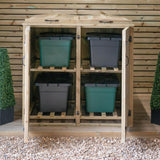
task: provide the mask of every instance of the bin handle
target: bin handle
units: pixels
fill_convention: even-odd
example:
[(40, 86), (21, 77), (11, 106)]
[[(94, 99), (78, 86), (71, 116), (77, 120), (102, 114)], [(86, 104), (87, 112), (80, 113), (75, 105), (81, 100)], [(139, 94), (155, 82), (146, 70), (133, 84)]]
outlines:
[(57, 19), (53, 20), (49, 19), (45, 19), (45, 21), (50, 21), (55, 22), (59, 22), (59, 20)]
[(126, 66), (130, 65), (129, 64), (129, 58), (130, 57), (126, 56)]
[(113, 23), (113, 21), (106, 21), (100, 20), (99, 23)]

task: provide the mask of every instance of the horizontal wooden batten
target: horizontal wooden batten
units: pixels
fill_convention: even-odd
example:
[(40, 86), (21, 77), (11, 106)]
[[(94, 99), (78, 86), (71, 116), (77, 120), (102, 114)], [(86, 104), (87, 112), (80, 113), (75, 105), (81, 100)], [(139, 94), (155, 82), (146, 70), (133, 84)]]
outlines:
[[(3, 26), (0, 26), (0, 30), (3, 31), (22, 31), (22, 26), (7, 26), (6, 24), (6, 27), (3, 23)], [(4, 14), (3, 17), (5, 17)]]
[(136, 50), (136, 47), (133, 51), (134, 55), (138, 54), (136, 55), (141, 54), (146, 54), (144, 55), (148, 54), (153, 55), (155, 54), (158, 55), (158, 54), (160, 50), (160, 49), (147, 49), (139, 48), (141, 49), (137, 48)]
[[(97, 3), (100, 4), (100, 3), (105, 4), (130, 4), (134, 5), (135, 4), (159, 4), (159, 0), (149, 0), (151, 1), (145, 0), (141, 1), (137, 0), (132, 0), (125, 2), (127, 1), (119, 0), (86, 0), (88, 1), (84, 0), (76, 0), (76, 3), (88, 3), (86, 4), (90, 3), (98, 5), (97, 4)], [(1, 0), (1, 2), (6, 3), (6, 2), (9, 3), (9, 2), (12, 3), (37, 3), (37, 0), (13, 0), (15, 1), (11, 0)], [(38, 3), (49, 3), (49, 4), (54, 2), (55, 3), (62, 3), (62, 4), (64, 3), (65, 5), (66, 1), (66, 0), (46, 0), (48, 1), (44, 0), (39, 0)], [(67, 4), (68, 3), (73, 3), (74, 5), (75, 1), (73, 0), (67, 0)]]
[[(148, 32), (152, 33), (159, 32), (160, 28), (160, 27), (153, 27), (155, 26), (150, 27), (146, 27), (142, 26), (144, 27), (139, 27), (135, 26), (134, 28), (134, 32), (138, 32), (139, 33), (144, 32)], [(153, 21), (153, 23), (154, 23), (154, 22)]]
[(134, 60), (141, 60), (139, 59), (148, 60), (157, 60), (158, 56), (159, 55), (134, 55)]
[(133, 75), (137, 77), (139, 76), (142, 77), (146, 77), (146, 76), (150, 77), (154, 77), (155, 73), (152, 71), (149, 72), (145, 71), (139, 72), (141, 71), (135, 71)]
[(134, 33), (134, 37), (137, 38), (137, 37), (144, 38), (144, 37), (151, 38), (149, 37), (154, 38), (160, 38), (160, 33), (155, 33), (157, 32), (153, 33), (141, 33), (137, 32), (139, 33)]
[(149, 66), (145, 65), (147, 66), (134, 66), (134, 71), (153, 71), (154, 72), (156, 68), (155, 64), (154, 66)]
[[(67, 3), (69, 4), (63, 3), (54, 3), (54, 0), (53, 3), (47, 4), (40, 4), (36, 3), (28, 4), (20, 4), (14, 3), (10, 4), (6, 3), (5, 5), (5, 3), (0, 6), (0, 8), (4, 8), (21, 9), (21, 8), (28, 9), (42, 9), (40, 8), (47, 9), (57, 9), (61, 8), (70, 9), (102, 9), (117, 9), (117, 5), (111, 4), (96, 4), (96, 5), (92, 3), (84, 4), (78, 3), (72, 4), (75, 2), (71, 3)], [(128, 4), (122, 5), (123, 4), (119, 5), (118, 9), (123, 9), (140, 10), (147, 10), (145, 9), (154, 10), (158, 10), (160, 9), (160, 5), (144, 5), (146, 4), (132, 5), (133, 4), (127, 5)]]
[(12, 37), (21, 36), (19, 37), (23, 36), (23, 32), (21, 31), (0, 31), (0, 36), (14, 36)]
[(11, 48), (13, 49), (17, 47), (22, 47), (22, 42), (18, 42), (20, 43), (14, 41), (11, 41), (7, 42), (2, 42), (0, 43), (0, 47)]
[(147, 10), (149, 11), (143, 10), (135, 10), (137, 11), (133, 10), (103, 10), (104, 11), (94, 10), (85, 9), (79, 10), (68, 10), (64, 9), (58, 10), (60, 9), (55, 10), (49, 9), (44, 9), (40, 8), (42, 9), (0, 9), (0, 14), (24, 14), (28, 15), (33, 14), (47, 14), (51, 13), (56, 14), (60, 13), (64, 12), (62, 13), (73, 14), (89, 14), (89, 12), (91, 12), (96, 15), (102, 13), (106, 14), (107, 15), (112, 15), (116, 16), (118, 15), (122, 16), (129, 15), (141, 15), (146, 16), (144, 15), (152, 16), (150, 15), (155, 16), (160, 15), (160, 13), (155, 10)]
[(143, 77), (139, 76), (141, 77), (133, 77), (133, 81), (136, 82), (152, 82), (153, 84), (154, 78), (155, 77), (149, 77), (145, 76), (147, 77)]

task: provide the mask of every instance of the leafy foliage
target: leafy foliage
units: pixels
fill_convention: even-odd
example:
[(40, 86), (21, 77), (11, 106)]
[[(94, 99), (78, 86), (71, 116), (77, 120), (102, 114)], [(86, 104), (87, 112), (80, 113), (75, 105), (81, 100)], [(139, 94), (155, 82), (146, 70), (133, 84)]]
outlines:
[(157, 63), (155, 75), (154, 83), (152, 92), (150, 106), (152, 111), (153, 110), (160, 110), (160, 54), (159, 52)]
[(0, 109), (5, 109), (11, 107), (13, 107), (15, 104), (15, 98), (13, 92), (12, 78), (10, 66), (9, 59), (7, 52), (7, 49), (3, 48), (0, 48)]

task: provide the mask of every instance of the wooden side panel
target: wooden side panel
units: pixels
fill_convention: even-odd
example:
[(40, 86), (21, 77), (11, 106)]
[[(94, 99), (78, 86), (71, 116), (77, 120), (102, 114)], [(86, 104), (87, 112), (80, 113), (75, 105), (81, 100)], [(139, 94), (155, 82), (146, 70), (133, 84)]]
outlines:
[(127, 114), (128, 106), (129, 102), (128, 93), (128, 85), (129, 87), (128, 81), (129, 83), (127, 72), (129, 69), (127, 59), (129, 58), (127, 54), (128, 54), (129, 48), (128, 40), (129, 34), (129, 29), (128, 27), (122, 30), (122, 77), (121, 94), (121, 118), (122, 116), (121, 121), (121, 142), (124, 143), (125, 141), (126, 133), (127, 117), (128, 117)]

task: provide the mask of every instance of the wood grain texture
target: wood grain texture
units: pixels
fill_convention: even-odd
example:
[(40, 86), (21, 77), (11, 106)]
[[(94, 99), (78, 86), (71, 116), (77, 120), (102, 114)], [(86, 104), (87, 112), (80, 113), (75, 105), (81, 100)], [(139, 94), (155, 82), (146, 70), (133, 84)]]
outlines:
[[(56, 13), (59, 9), (63, 10), (67, 10), (69, 12), (78, 12), (72, 10), (74, 9), (79, 10), (78, 13), (95, 12), (99, 11), (111, 15), (113, 15), (125, 17), (133, 21), (135, 25), (134, 30), (134, 36), (135, 40), (134, 45), (134, 75), (133, 79), (134, 83), (134, 94), (150, 94), (154, 77), (155, 66), (157, 62), (157, 55), (160, 50), (160, 14), (159, 10), (160, 8), (160, 4), (159, 0), (131, 0), (127, 1), (121, 0), (75, 0), (77, 1), (69, 0), (38, 0), (0, 0), (0, 47), (6, 47), (9, 53), (13, 77), (13, 81), (15, 85), (15, 94), (20, 92), (22, 92), (21, 85), (17, 86), (17, 82), (22, 81), (22, 59), (21, 57), (22, 53), (23, 29), (21, 25), (25, 18), (31, 17), (32, 15), (43, 14), (51, 12)], [(147, 85), (149, 81), (150, 85)], [(152, 73), (148, 72), (151, 71)]]

